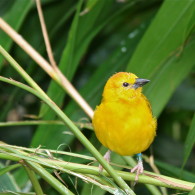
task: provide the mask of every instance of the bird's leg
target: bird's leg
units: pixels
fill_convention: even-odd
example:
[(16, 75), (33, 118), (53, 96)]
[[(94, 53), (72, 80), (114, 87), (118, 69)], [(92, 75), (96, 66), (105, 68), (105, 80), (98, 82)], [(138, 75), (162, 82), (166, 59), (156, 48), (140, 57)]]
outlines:
[[(108, 163), (110, 163), (110, 161), (111, 151), (109, 150), (105, 153), (104, 158)], [(99, 164), (99, 171), (102, 172), (103, 168), (101, 164)]]
[(136, 173), (135, 182), (139, 180), (138, 179), (139, 175), (143, 173), (144, 168), (143, 167), (142, 154), (140, 153), (138, 153), (137, 156), (138, 163), (137, 164), (132, 170), (131, 168), (131, 173), (137, 172)]

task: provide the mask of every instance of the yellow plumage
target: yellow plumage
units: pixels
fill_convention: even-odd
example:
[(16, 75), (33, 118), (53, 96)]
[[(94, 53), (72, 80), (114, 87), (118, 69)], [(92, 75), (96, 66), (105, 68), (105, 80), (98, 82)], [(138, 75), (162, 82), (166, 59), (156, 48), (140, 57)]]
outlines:
[(142, 93), (142, 87), (137, 87), (136, 82), (137, 76), (131, 73), (119, 72), (112, 76), (107, 82), (104, 89), (102, 102), (95, 110), (94, 116), (92, 121), (96, 135), (99, 140), (104, 146), (117, 153), (124, 156), (140, 153), (148, 148), (152, 142), (156, 134), (156, 119), (152, 115), (150, 104), (146, 98)]

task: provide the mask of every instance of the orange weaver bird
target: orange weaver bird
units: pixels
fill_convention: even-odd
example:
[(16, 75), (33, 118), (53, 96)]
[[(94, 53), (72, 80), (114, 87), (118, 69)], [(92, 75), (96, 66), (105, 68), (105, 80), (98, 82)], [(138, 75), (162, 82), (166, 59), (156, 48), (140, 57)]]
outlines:
[(156, 134), (156, 125), (157, 127), (156, 119), (153, 117), (151, 109), (150, 104), (147, 99), (142, 93), (142, 86), (149, 82), (149, 80), (145, 79), (138, 78), (135, 74), (131, 73), (124, 72), (120, 72), (113, 75), (107, 82), (104, 89), (103, 93), (103, 97), (100, 105), (96, 107), (96, 108), (92, 122), (97, 137), (102, 144), (109, 149), (104, 157), (109, 163), (110, 159), (110, 152), (113, 151), (121, 155), (128, 156), (132, 155), (137, 154), (138, 162), (136, 166), (130, 172), (136, 172), (136, 176), (135, 180), (139, 180), (138, 179), (139, 174), (143, 173), (143, 167), (142, 156), (141, 152), (145, 151), (151, 144)]

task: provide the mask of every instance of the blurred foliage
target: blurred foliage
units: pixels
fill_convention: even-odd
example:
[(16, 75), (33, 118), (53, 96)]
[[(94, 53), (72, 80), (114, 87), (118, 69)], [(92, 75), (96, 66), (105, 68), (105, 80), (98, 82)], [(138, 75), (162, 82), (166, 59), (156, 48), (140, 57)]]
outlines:
[[(140, 77), (150, 79), (151, 83), (143, 90), (151, 102), (154, 114), (158, 119), (158, 127), (157, 136), (150, 150), (146, 151), (147, 155), (153, 154), (159, 169), (163, 174), (184, 179), (195, 183), (195, 165), (195, 152), (192, 148), (195, 140), (195, 125), (191, 126), (195, 105), (195, 70), (194, 66), (195, 36), (194, 32), (195, 22), (195, 2), (183, 0), (179, 1), (165, 0), (167, 1), (155, 0), (142, 1), (138, 0), (130, 0), (84, 1), (80, 12), (78, 9), (78, 1), (66, 0), (42, 0), (42, 6), (44, 15), (55, 59), (62, 71), (74, 85), (93, 108), (100, 102), (102, 90), (107, 79), (114, 73), (120, 71), (127, 71), (135, 73)], [(64, 144), (60, 149), (90, 155), (76, 139), (71, 135), (63, 133), (68, 129), (62, 126), (52, 125), (38, 125), (40, 126), (0, 127), (0, 134), (1, 140), (9, 144), (33, 147), (41, 146), (52, 149), (57, 149), (59, 145)], [(0, 29), (0, 43), (13, 57), (65, 112), (73, 121), (80, 121), (83, 117), (87, 117), (84, 113), (48, 75), (35, 64), (24, 51), (11, 40), (4, 32)], [(11, 0), (1, 0), (0, 5), (0, 16), (4, 19), (32, 45), (37, 51), (47, 59), (47, 55), (35, 3), (34, 1)], [(26, 115), (31, 115), (45, 119), (58, 119), (54, 112), (32, 95), (4, 83), (0, 83), (0, 121), (26, 120)], [(14, 171), (13, 178), (6, 176), (11, 186), (8, 190), (26, 189), (31, 190), (27, 177), (22, 170)], [(97, 189), (88, 185), (83, 188), (83, 182), (79, 180), (75, 191), (74, 187), (74, 178), (64, 176), (63, 178), (70, 188), (76, 193), (86, 194), (86, 192), (93, 194), (100, 193)], [(17, 74), (0, 55), (0, 74), (6, 77), (24, 81)], [(100, 147), (99, 143), (92, 132), (84, 129), (84, 133), (96, 147)], [(143, 185), (137, 185), (134, 191), (140, 194), (150, 194)], [(42, 181), (46, 194), (59, 194)], [(185, 158), (186, 164), (183, 169), (183, 175), (181, 168)], [(191, 139), (187, 139), (189, 131)], [(106, 192), (101, 190), (101, 195)], [(15, 177), (17, 185), (13, 181)], [(85, 192), (84, 188), (89, 188)], [(170, 190), (169, 194), (174, 191)]]

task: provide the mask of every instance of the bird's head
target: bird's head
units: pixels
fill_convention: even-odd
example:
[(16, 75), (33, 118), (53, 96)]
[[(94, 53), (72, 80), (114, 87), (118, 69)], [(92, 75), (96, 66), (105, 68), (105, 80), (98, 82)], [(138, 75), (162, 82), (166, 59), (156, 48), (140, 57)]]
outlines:
[(138, 78), (135, 74), (126, 72), (119, 72), (110, 77), (105, 86), (103, 94), (103, 99), (106, 100), (113, 101), (121, 99), (122, 100), (126, 100), (128, 101), (140, 96), (142, 92), (142, 86), (149, 82), (149, 80), (145, 79)]

